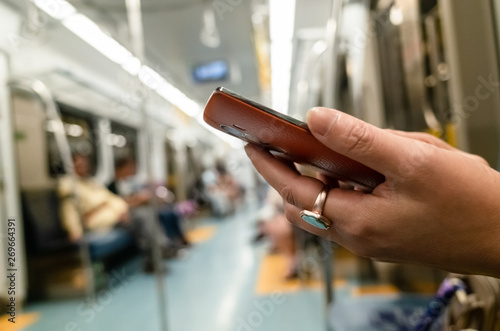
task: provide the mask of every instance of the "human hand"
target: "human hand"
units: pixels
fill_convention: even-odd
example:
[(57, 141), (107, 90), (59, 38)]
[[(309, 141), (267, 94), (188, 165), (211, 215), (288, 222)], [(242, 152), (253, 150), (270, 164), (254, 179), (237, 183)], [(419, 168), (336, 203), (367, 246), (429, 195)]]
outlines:
[(120, 214), (118, 221), (123, 224), (129, 224), (130, 222), (130, 215), (128, 209), (126, 211)]
[(68, 233), (68, 237), (69, 241), (73, 243), (78, 242), (82, 239), (83, 235), (83, 231), (80, 231), (76, 232), (70, 232)]
[(146, 189), (139, 191), (135, 196), (139, 202), (140, 204), (144, 204), (148, 203), (151, 198), (151, 193)]
[(283, 198), (287, 218), (293, 223), (308, 231), (336, 242), (357, 254), (385, 261), (422, 264), (456, 272), (477, 273), (500, 277), (500, 174), (489, 167), (482, 158), (460, 151), (429, 135), (421, 133), (409, 133), (380, 129), (339, 111), (322, 108), (315, 108), (308, 113), (308, 124), (311, 131), (318, 140), (333, 150), (366, 165), (383, 174), (387, 180), (370, 193), (334, 188), (329, 191), (322, 215), (333, 221), (329, 230), (321, 230), (303, 221), (299, 215), (300, 210), (311, 208), (324, 183), (317, 179), (301, 175), (290, 163), (276, 158), (266, 151), (252, 145), (247, 145), (246, 150), (255, 167)]

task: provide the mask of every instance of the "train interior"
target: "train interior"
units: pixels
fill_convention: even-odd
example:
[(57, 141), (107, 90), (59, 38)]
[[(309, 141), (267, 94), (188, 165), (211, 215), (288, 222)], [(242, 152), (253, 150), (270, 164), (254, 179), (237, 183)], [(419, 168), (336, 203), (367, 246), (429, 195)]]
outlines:
[[(490, 0), (0, 0), (0, 329), (29, 331), (146, 330), (150, 331), (303, 330), (412, 330), (448, 273), (430, 267), (382, 262), (355, 255), (339, 245), (313, 235), (289, 223), (279, 210), (280, 200), (246, 157), (242, 141), (209, 127), (203, 120), (203, 107), (213, 91), (220, 85), (304, 122), (307, 110), (318, 105), (338, 109), (379, 127), (431, 133), (458, 148), (481, 156), (498, 170), (500, 126), (499, 62), (500, 2)], [(99, 212), (85, 210), (84, 201), (97, 201), (100, 194), (114, 200), (117, 223), (98, 228)], [(15, 226), (15, 261), (10, 259), (6, 228)], [(487, 96), (477, 94), (478, 86), (484, 86)]]

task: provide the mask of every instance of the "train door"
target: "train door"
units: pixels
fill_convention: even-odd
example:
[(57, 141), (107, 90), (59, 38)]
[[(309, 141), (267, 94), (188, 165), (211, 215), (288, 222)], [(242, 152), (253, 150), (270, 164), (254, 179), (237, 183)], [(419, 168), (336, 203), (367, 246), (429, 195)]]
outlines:
[(59, 216), (59, 200), (57, 191), (58, 179), (66, 174), (63, 156), (56, 141), (55, 135), (58, 130), (64, 130), (69, 144), (72, 150), (88, 157), (92, 175), (95, 173), (97, 163), (93, 119), (76, 114), (71, 108), (63, 106), (61, 118), (63, 128), (58, 121), (48, 120), (39, 102), (30, 95), (15, 93), (12, 106), (14, 116), (15, 144), (19, 188), (22, 208), (22, 219), (26, 241), (28, 279), (29, 289), (28, 298), (33, 299), (45, 299), (70, 296), (77, 294), (85, 295), (90, 285), (86, 274), (90, 267), (84, 257), (88, 253), (85, 246), (76, 245), (68, 241)]
[[(44, 329), (69, 329), (96, 330), (127, 321), (116, 321), (113, 316), (133, 311), (134, 307), (128, 303), (138, 300), (148, 305), (148, 310), (157, 312), (158, 320), (149, 321), (152, 329), (159, 329), (159, 318), (164, 315), (164, 309), (158, 306), (156, 298), (164, 295), (163, 291), (158, 291), (154, 276), (143, 271), (143, 257), (138, 249), (132, 233), (119, 227), (113, 228), (110, 232), (85, 233), (81, 240), (68, 240), (67, 230), (63, 225), (64, 212), (60, 214), (62, 199), (59, 188), (61, 181), (67, 174), (65, 160), (58, 146), (55, 136), (57, 132), (64, 132), (72, 154), (84, 157), (88, 162), (89, 171), (84, 180), (96, 180), (104, 165), (101, 155), (106, 154), (115, 160), (125, 157), (138, 158), (137, 130), (112, 121), (108, 130), (102, 130), (101, 123), (109, 122), (87, 112), (64, 104), (59, 104), (61, 123), (46, 118), (40, 103), (29, 94), (16, 93), (13, 102), (15, 148), (22, 212), (26, 240), (28, 283), (28, 306), (26, 313), (36, 319), (35, 326)], [(55, 307), (66, 307), (65, 320), (51, 320), (48, 312)], [(101, 151), (103, 141), (108, 147)]]

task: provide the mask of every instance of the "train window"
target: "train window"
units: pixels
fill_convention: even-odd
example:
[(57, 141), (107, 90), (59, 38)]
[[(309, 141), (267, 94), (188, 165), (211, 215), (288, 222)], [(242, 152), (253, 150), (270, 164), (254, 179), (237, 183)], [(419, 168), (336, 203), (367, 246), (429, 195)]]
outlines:
[(111, 132), (107, 139), (108, 144), (110, 144), (113, 148), (114, 164), (116, 165), (119, 160), (126, 158), (137, 159), (137, 130), (133, 128), (115, 122), (111, 122)]
[[(59, 104), (60, 111), (62, 120), (71, 151), (88, 156), (92, 170), (90, 174), (95, 175), (97, 163), (96, 142), (96, 133), (94, 126), (93, 119), (88, 116), (82, 115), (79, 111), (65, 105)], [(51, 177), (55, 177), (64, 173), (63, 162), (56, 142), (54, 133), (57, 123), (50, 121), (46, 121), (46, 127), (48, 152), (49, 172)]]

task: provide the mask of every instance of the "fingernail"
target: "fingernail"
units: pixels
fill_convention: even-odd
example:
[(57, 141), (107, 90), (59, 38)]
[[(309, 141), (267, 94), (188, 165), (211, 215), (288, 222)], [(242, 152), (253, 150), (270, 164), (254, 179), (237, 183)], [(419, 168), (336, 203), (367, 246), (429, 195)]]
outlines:
[(316, 107), (308, 111), (307, 117), (307, 121), (309, 129), (314, 132), (320, 135), (325, 135), (329, 131), (338, 118), (339, 114), (336, 110), (320, 107)]

